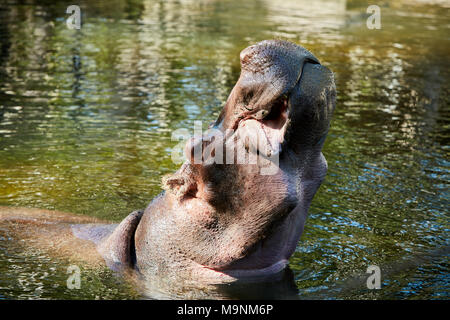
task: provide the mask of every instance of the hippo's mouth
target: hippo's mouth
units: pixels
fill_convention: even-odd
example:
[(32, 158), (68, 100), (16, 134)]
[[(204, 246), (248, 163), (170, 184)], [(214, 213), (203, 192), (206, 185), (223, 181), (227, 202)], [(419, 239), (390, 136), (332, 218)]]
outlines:
[(281, 146), (284, 140), (289, 117), (289, 109), (287, 97), (283, 97), (275, 102), (269, 110), (263, 110), (257, 113), (246, 113), (236, 121), (236, 125), (232, 128), (236, 130), (237, 136), (244, 144), (247, 150), (251, 152), (255, 152), (265, 157), (273, 157), (281, 152)]
[[(285, 268), (289, 258), (293, 252), (303, 229), (302, 211), (293, 205), (278, 213), (273, 221), (266, 225), (258, 241), (249, 244), (243, 251), (242, 256), (235, 260), (226, 263), (220, 266), (202, 266), (223, 276), (229, 276), (240, 279), (258, 277), (263, 277), (277, 273)], [(280, 155), (286, 136), (291, 114), (289, 104), (289, 95), (284, 95), (262, 110), (256, 112), (249, 110), (243, 113), (236, 121), (232, 127), (233, 133), (244, 145), (246, 150), (269, 159)], [(227, 137), (226, 144), (231, 139)]]

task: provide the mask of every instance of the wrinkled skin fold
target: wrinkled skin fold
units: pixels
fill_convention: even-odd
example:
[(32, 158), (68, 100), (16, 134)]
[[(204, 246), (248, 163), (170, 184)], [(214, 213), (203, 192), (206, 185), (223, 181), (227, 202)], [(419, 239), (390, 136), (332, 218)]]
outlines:
[[(212, 283), (270, 275), (281, 271), (294, 251), (303, 230), (311, 200), (326, 175), (327, 165), (321, 150), (328, 131), (335, 104), (335, 86), (332, 72), (325, 67), (308, 50), (287, 41), (268, 40), (246, 48), (240, 54), (241, 74), (217, 120), (210, 128), (224, 134), (222, 139), (193, 138), (187, 142), (185, 150), (187, 160), (176, 173), (165, 178), (163, 182), (165, 191), (153, 200), (145, 210), (133, 212), (113, 230), (107, 226), (77, 225), (72, 228), (76, 237), (94, 241), (108, 265), (114, 269), (133, 268), (145, 277), (174, 274), (192, 279), (209, 279)], [(240, 144), (244, 153), (257, 155), (258, 163), (237, 163), (234, 148)], [(222, 160), (228, 157), (234, 160), (231, 164), (225, 161), (208, 161), (213, 155), (210, 151), (219, 146), (223, 151)], [(271, 174), (262, 174), (261, 169), (269, 164), (277, 167)], [(198, 156), (193, 150), (200, 150), (200, 161), (195, 161)]]

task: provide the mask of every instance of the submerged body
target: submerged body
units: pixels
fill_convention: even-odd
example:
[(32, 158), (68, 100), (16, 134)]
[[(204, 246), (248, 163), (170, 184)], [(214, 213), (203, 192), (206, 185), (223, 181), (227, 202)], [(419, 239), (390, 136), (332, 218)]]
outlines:
[[(74, 221), (69, 219), (64, 226), (65, 237), (70, 238), (72, 233), (78, 241), (85, 241), (86, 245), (78, 245), (78, 251), (87, 250), (93, 257), (97, 251), (109, 267), (115, 270), (136, 270), (143, 278), (160, 277), (175, 277), (217, 283), (273, 275), (284, 269), (297, 244), (303, 230), (310, 203), (326, 174), (327, 166), (321, 151), (330, 123), (335, 104), (335, 87), (332, 73), (304, 48), (285, 41), (273, 40), (261, 42), (241, 52), (241, 75), (217, 120), (210, 129), (216, 133), (216, 140), (207, 135), (190, 139), (185, 150), (187, 160), (176, 173), (164, 179), (164, 192), (154, 199), (145, 210), (133, 212), (118, 225), (100, 224), (96, 221)], [(247, 159), (254, 154), (257, 162), (240, 162), (236, 159), (242, 155)], [(0, 219), (12, 221), (12, 215), (2, 214)], [(210, 150), (223, 150), (219, 156)], [(231, 155), (232, 163), (222, 161)]]

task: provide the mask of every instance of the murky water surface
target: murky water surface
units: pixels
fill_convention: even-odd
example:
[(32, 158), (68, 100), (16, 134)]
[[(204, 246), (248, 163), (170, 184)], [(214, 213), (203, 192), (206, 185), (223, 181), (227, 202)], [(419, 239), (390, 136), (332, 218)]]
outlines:
[[(329, 166), (328, 177), (313, 200), (305, 231), (290, 262), (291, 280), (298, 298), (387, 298), (448, 298), (450, 290), (449, 259), (449, 198), (450, 6), (448, 1), (382, 1), (381, 30), (369, 30), (366, 26), (366, 1), (263, 1), (143, 1), (137, 0), (79, 1), (83, 16), (82, 30), (69, 30), (65, 23), (67, 6), (75, 2), (4, 0), (0, 5), (0, 205), (54, 209), (119, 221), (134, 209), (145, 207), (160, 190), (160, 177), (178, 168), (171, 160), (170, 150), (179, 142), (171, 140), (171, 132), (179, 127), (192, 130), (195, 119), (210, 123), (215, 118), (239, 75), (239, 51), (262, 39), (279, 38), (291, 40), (308, 48), (335, 73), (338, 94), (335, 115), (324, 150)], [(136, 298), (140, 295), (106, 271), (87, 271), (81, 290), (66, 289), (66, 263), (38, 253), (24, 253), (23, 244), (3, 237), (0, 241), (0, 298)], [(369, 265), (379, 265), (382, 271), (382, 289), (368, 291), (364, 281), (354, 280), (364, 274)], [(251, 294), (260, 290), (245, 289), (229, 293), (227, 297), (255, 297)]]

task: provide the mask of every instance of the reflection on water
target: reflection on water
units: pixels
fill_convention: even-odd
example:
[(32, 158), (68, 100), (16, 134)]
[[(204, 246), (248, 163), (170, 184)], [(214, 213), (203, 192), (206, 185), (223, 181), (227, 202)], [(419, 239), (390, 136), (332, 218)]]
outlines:
[[(194, 119), (207, 123), (215, 118), (239, 74), (238, 53), (245, 47), (263, 39), (284, 38), (304, 45), (335, 73), (338, 92), (338, 102), (332, 126), (324, 150), (329, 166), (328, 177), (313, 201), (305, 232), (290, 263), (299, 298), (448, 298), (449, 286), (448, 242), (449, 100), (450, 9), (446, 1), (384, 1), (382, 7), (382, 30), (368, 30), (365, 25), (367, 3), (363, 1), (326, 0), (318, 1), (143, 1), (137, 0), (81, 1), (83, 24), (81, 30), (69, 30), (65, 24), (65, 10), (70, 1), (10, 1), (0, 4), (0, 205), (23, 206), (63, 210), (119, 221), (134, 209), (144, 207), (160, 190), (160, 176), (176, 169), (170, 158), (170, 150), (178, 142), (170, 140), (172, 129), (193, 127)], [(75, 298), (134, 298), (135, 294), (105, 275), (89, 272), (93, 284), (76, 293), (65, 290), (65, 265), (38, 254), (29, 258), (0, 231), (0, 298)], [(372, 263), (382, 267), (382, 290), (369, 291), (361, 277)], [(249, 288), (228, 292), (225, 297), (250, 297), (255, 291)]]

